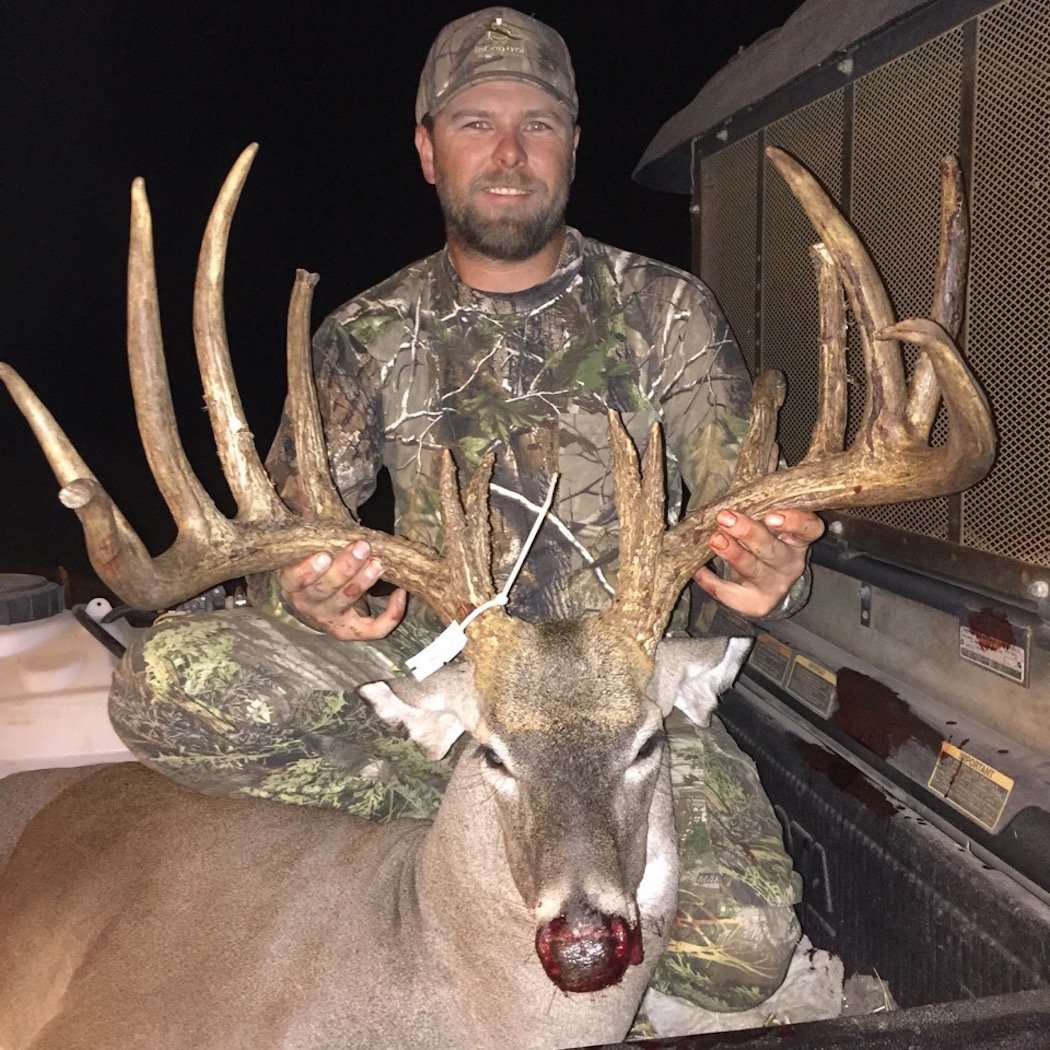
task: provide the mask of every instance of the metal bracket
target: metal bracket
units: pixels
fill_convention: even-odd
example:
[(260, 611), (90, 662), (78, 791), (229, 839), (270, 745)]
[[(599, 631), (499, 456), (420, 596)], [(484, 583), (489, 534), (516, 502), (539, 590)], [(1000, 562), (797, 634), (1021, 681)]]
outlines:
[(858, 592), (860, 601), (860, 622), (863, 627), (871, 627), (871, 595), (872, 591), (870, 583), (865, 582), (859, 582)]

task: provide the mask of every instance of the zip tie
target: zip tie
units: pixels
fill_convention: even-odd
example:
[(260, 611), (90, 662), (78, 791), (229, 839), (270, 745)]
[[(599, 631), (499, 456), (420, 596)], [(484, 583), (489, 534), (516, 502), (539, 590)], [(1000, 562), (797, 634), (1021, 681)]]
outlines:
[(461, 622), (453, 621), (430, 643), (419, 652), (406, 660), (406, 665), (417, 681), (424, 680), (461, 653), (467, 644), (466, 628), (486, 610), (508, 605), (510, 591), (520, 572), (542, 525), (551, 507), (559, 475), (556, 471), (551, 478), (544, 503), (539, 509), (530, 531), (522, 546), (517, 559), (502, 588), (497, 594), (468, 613)]

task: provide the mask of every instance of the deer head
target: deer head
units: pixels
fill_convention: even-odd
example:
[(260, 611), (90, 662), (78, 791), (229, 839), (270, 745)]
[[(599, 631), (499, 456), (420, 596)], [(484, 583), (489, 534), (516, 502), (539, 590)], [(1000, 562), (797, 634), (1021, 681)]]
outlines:
[[(732, 682), (750, 646), (750, 639), (664, 641), (657, 650), (654, 663), (637, 643), (598, 616), (574, 622), (533, 624), (498, 616), (472, 633), (471, 647), (491, 648), (491, 659), (474, 650), (473, 665), (450, 665), (420, 684), (406, 679), (363, 686), (360, 692), (387, 722), (402, 725), (430, 757), (440, 757), (465, 732), (471, 736), (455, 774), (479, 779), (496, 808), (511, 876), (536, 925), (536, 951), (550, 979), (564, 991), (591, 992), (620, 980), (628, 966), (643, 960), (641, 881), (647, 871), (657, 894), (662, 877), (674, 884), (675, 862), (663, 723), (674, 704), (705, 725), (720, 693)], [(650, 813), (663, 776), (663, 825), (650, 834)]]
[[(615, 982), (642, 954), (636, 897), (647, 859), (647, 818), (665, 763), (661, 721), (675, 702), (702, 723), (743, 657), (742, 644), (656, 648), (673, 605), (690, 575), (711, 556), (707, 543), (723, 507), (758, 515), (777, 506), (825, 509), (931, 497), (973, 485), (991, 466), (996, 442), (987, 403), (945, 329), (957, 315), (966, 240), (957, 168), (945, 167), (941, 263), (934, 319), (894, 322), (885, 290), (861, 242), (811, 175), (787, 154), (771, 148), (767, 153), (813, 222), (823, 242), (814, 249), (821, 306), (821, 400), (810, 451), (799, 465), (776, 472), (775, 416), (785, 394), (782, 376), (765, 372), (755, 381), (753, 414), (730, 493), (714, 505), (697, 508), (666, 529), (662, 436), (654, 425), (642, 465), (616, 414), (608, 416), (620, 525), (620, 569), (616, 596), (604, 614), (577, 623), (535, 625), (514, 621), (500, 609), (489, 610), (468, 628), (467, 663), (446, 668), (425, 683), (373, 684), (362, 691), (384, 718), (401, 723), (430, 755), (441, 755), (465, 731), (475, 740), (461, 759), (492, 788), (515, 886), (537, 917), (536, 949), (549, 977), (567, 991), (589, 991)], [(153, 559), (44, 406), (11, 368), (0, 364), (0, 376), (29, 421), (61, 486), (60, 499), (80, 516), (93, 566), (104, 581), (129, 604), (161, 609), (229, 578), (282, 567), (316, 551), (366, 539), (385, 566), (388, 579), (424, 600), (448, 623), (493, 597), (487, 513), (491, 457), (482, 463), (461, 494), (450, 454), (442, 460), (440, 491), (444, 530), (443, 553), (362, 528), (345, 508), (330, 477), (310, 363), (310, 307), (315, 275), (297, 271), (288, 319), (288, 397), (305, 511), (296, 517), (279, 499), (257, 455), (234, 382), (225, 333), (222, 296), (226, 244), (233, 212), (255, 153), (254, 145), (241, 154), (222, 188), (203, 238), (194, 296), (194, 331), (205, 395), (220, 459), (239, 511), (231, 521), (222, 516), (193, 474), (178, 436), (163, 360), (148, 204), (141, 179), (133, 184), (128, 290), (129, 359), (138, 423), (151, 470), (180, 530), (172, 548)], [(865, 416), (852, 447), (845, 448), (844, 289), (859, 327), (868, 377)], [(950, 417), (950, 438), (944, 447), (929, 447), (929, 430), (941, 396)], [(897, 339), (919, 344), (924, 352), (908, 387)]]

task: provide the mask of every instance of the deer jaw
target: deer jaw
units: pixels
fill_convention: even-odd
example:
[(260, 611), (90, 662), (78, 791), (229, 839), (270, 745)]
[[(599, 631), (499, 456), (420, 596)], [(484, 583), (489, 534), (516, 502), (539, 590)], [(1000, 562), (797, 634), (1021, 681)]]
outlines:
[[(673, 823), (668, 805), (653, 806), (658, 784), (670, 774), (662, 721), (676, 700), (698, 714), (697, 697), (713, 697), (733, 679), (747, 647), (742, 639), (729, 644), (686, 641), (660, 647), (655, 665), (636, 644), (599, 617), (579, 622), (534, 625), (499, 617), (475, 635), (474, 673), (464, 665), (448, 668), (424, 682), (373, 683), (360, 691), (385, 720), (403, 725), (432, 756), (443, 754), (463, 730), (470, 735), (455, 776), (485, 787), (480, 796), (494, 808), (510, 877), (535, 928), (535, 950), (549, 979), (565, 992), (593, 992), (620, 982), (629, 968), (645, 959), (642, 902), (666, 911), (677, 873)], [(664, 915), (651, 915), (651, 932), (660, 932)]]

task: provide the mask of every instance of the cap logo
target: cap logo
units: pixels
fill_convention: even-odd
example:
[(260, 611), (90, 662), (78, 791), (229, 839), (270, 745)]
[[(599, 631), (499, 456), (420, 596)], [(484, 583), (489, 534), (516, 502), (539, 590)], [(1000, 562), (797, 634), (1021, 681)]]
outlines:
[(507, 41), (516, 41), (520, 39), (503, 24), (502, 16), (498, 16), (488, 29), (486, 35), (487, 39), (483, 42), (479, 42), (474, 49), (476, 54), (483, 57), (503, 54), (510, 55), (525, 55), (525, 49), (521, 43), (507, 43)]
[(525, 55), (525, 49), (519, 45), (497, 44), (488, 44), (490, 45), (479, 46), (474, 50), (480, 55), (510, 54)]
[(498, 37), (513, 39), (518, 39), (517, 35), (511, 31), (509, 27), (504, 25), (501, 19), (497, 18), (488, 28), (486, 33), (489, 38)]

